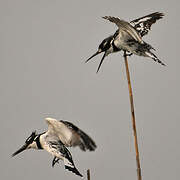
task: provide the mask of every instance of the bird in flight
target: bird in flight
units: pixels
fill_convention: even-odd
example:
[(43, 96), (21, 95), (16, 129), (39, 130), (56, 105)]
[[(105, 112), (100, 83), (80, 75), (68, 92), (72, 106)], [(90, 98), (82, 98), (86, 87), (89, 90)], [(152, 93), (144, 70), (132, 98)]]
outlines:
[(112, 35), (104, 39), (101, 43), (98, 48), (98, 51), (85, 61), (87, 62), (97, 55), (103, 52), (104, 52), (104, 54), (102, 58), (98, 67), (97, 72), (98, 72), (100, 68), (105, 57), (112, 53), (114, 53), (122, 50), (125, 52), (129, 52), (128, 56), (129, 55), (135, 54), (140, 56), (149, 57), (156, 61), (162, 65), (166, 65), (156, 57), (156, 55), (150, 50), (155, 50), (151, 45), (142, 40), (142, 37), (146, 35), (151, 29), (152, 24), (154, 24), (157, 20), (161, 19), (164, 15), (163, 13), (156, 12), (139, 18), (132, 21), (130, 23), (121, 19), (114, 17), (108, 16), (102, 17), (107, 20), (108, 20), (113, 23), (114, 23), (118, 26), (118, 30)]
[(26, 140), (24, 145), (18, 150), (14, 153), (11, 155), (14, 156), (16, 155), (27, 149), (45, 150), (54, 156), (52, 163), (53, 168), (55, 164), (56, 163), (60, 160), (64, 161), (65, 169), (71, 171), (77, 175), (82, 177), (81, 173), (77, 170), (73, 161), (72, 156), (67, 147), (72, 147), (79, 146), (81, 150), (86, 151), (86, 150), (93, 151), (96, 149), (96, 145), (94, 141), (85, 133), (80, 129), (71, 123), (67, 121), (63, 121), (63, 120), (59, 121), (55, 119), (51, 118), (45, 118), (46, 122), (48, 125), (48, 129), (47, 131), (37, 135), (36, 131), (32, 132), (32, 133)]

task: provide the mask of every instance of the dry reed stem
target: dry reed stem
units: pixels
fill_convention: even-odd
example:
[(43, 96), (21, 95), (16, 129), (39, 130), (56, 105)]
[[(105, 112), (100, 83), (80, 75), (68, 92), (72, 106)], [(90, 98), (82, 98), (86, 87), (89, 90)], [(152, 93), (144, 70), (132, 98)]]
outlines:
[(136, 154), (136, 158), (137, 170), (137, 174), (138, 180), (141, 180), (142, 178), (141, 173), (140, 160), (139, 156), (138, 143), (137, 133), (136, 129), (135, 114), (134, 109), (133, 96), (131, 84), (130, 77), (129, 69), (128, 64), (127, 55), (125, 51), (124, 53), (124, 61), (125, 59), (126, 72), (128, 84), (129, 93), (131, 108), (132, 124), (134, 137), (134, 141)]
[(87, 180), (90, 180), (90, 169), (88, 169), (87, 172)]

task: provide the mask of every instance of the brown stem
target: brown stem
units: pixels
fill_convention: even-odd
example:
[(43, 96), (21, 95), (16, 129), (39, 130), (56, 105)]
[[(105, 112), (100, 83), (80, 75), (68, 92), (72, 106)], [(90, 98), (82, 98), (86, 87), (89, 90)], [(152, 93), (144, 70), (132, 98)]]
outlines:
[(136, 127), (135, 116), (134, 108), (133, 97), (131, 83), (130, 79), (130, 75), (128, 65), (128, 63), (126, 51), (124, 53), (124, 57), (126, 69), (127, 80), (128, 82), (129, 94), (131, 107), (132, 123), (134, 136), (134, 140), (136, 155), (137, 170), (137, 174), (138, 180), (141, 180), (142, 178), (141, 174), (140, 159), (139, 157), (138, 142)]
[(87, 180), (90, 180), (90, 169), (88, 169), (87, 172)]

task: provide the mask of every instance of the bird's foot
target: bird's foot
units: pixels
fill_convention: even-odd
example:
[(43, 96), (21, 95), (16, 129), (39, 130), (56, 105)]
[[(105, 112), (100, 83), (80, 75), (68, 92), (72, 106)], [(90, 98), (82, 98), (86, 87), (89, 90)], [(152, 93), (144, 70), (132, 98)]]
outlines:
[(133, 54), (134, 53), (129, 53), (127, 54), (126, 52), (126, 56), (132, 56)]
[(124, 51), (124, 57), (131, 56), (134, 54), (132, 53), (127, 53), (127, 51)]

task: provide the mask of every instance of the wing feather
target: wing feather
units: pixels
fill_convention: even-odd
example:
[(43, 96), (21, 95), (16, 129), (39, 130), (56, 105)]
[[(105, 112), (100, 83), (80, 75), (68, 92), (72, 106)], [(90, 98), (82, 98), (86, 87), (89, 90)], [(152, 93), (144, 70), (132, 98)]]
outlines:
[(156, 21), (162, 18), (163, 18), (164, 14), (159, 12), (157, 12), (141, 17), (130, 22), (133, 27), (138, 31), (141, 36), (142, 37), (147, 34), (148, 34), (149, 30), (150, 31), (152, 24), (156, 23)]
[(86, 151), (86, 150), (93, 151), (95, 150), (97, 146), (96, 145), (94, 141), (84, 132), (76, 126), (73, 124), (67, 121), (62, 121), (64, 120), (59, 121), (55, 119), (51, 118), (47, 118), (45, 119), (48, 125), (48, 133), (50, 133), (57, 137), (64, 145), (68, 147), (69, 146), (79, 146), (81, 150)]
[(48, 125), (48, 131), (52, 132), (52, 133), (56, 134), (56, 135), (59, 139), (60, 140), (62, 141), (65, 146), (71, 146), (71, 142), (73, 135), (72, 131), (65, 125), (60, 121), (57, 120), (53, 118), (47, 118), (45, 119)]
[(97, 147), (94, 141), (84, 132), (76, 126), (73, 124), (67, 121), (65, 121), (61, 120), (62, 124), (63, 123), (70, 129), (79, 135), (80, 138), (77, 140), (79, 141), (74, 144), (77, 145), (84, 151), (86, 151), (88, 149), (90, 151), (94, 151), (96, 148)]
[(104, 16), (106, 17), (102, 17), (107, 20), (108, 20), (113, 23), (114, 23), (118, 26), (119, 30), (120, 31), (124, 31), (126, 32), (137, 41), (141, 43), (142, 43), (142, 39), (138, 32), (137, 32), (131, 24), (121, 19), (114, 17), (108, 16)]

